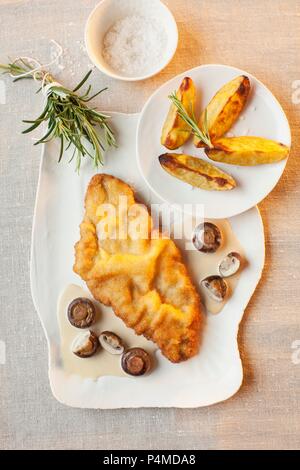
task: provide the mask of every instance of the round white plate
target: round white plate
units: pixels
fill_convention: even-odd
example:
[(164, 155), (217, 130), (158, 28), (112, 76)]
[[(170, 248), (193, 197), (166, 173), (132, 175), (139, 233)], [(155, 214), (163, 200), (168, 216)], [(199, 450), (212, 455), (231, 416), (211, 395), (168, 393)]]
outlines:
[[(234, 177), (238, 185), (233, 191), (207, 191), (195, 188), (171, 176), (160, 167), (158, 156), (168, 151), (160, 142), (161, 130), (170, 105), (168, 95), (178, 88), (183, 78), (189, 75), (194, 81), (198, 92), (197, 115), (206, 106), (217, 91), (227, 82), (236, 76), (243, 74), (249, 76), (251, 83), (251, 92), (247, 103), (240, 117), (227, 135), (252, 135), (259, 136), (279, 141), (289, 146), (291, 145), (291, 136), (289, 124), (285, 114), (279, 103), (270, 91), (258, 80), (252, 75), (242, 70), (230, 66), (211, 64), (200, 66), (181, 74), (164, 84), (152, 95), (143, 108), (138, 126), (137, 139), (137, 158), (140, 171), (143, 177), (149, 186), (159, 198), (170, 204), (179, 204), (185, 212), (192, 213), (194, 209), (190, 205), (203, 204), (205, 217), (210, 218), (227, 218), (241, 213), (256, 205), (270, 193), (280, 178), (284, 170), (287, 159), (275, 164), (261, 165), (250, 167), (212, 163)], [(176, 153), (185, 153), (203, 158), (209, 161), (202, 149), (195, 149), (191, 139)]]

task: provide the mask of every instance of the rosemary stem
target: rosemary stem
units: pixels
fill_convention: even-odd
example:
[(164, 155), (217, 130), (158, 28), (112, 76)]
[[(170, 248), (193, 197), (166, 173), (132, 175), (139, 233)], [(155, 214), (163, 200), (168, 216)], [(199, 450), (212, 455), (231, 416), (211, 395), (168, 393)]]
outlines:
[(208, 130), (207, 121), (207, 115), (205, 112), (205, 117), (204, 130), (200, 129), (196, 121), (193, 111), (189, 113), (187, 111), (180, 100), (178, 99), (176, 91), (169, 96), (169, 98), (176, 108), (179, 116), (191, 129), (192, 133), (200, 139), (204, 144), (210, 148), (214, 148), (210, 138)]

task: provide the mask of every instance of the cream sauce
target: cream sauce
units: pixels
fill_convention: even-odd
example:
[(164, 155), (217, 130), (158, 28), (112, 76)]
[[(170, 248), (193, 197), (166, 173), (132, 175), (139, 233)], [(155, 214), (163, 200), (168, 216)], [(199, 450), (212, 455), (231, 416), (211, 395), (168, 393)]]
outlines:
[[(234, 295), (234, 291), (237, 284), (246, 261), (243, 248), (233, 231), (230, 224), (227, 220), (214, 220), (206, 219), (206, 221), (215, 224), (220, 229), (222, 236), (222, 243), (218, 250), (214, 253), (204, 253), (198, 252), (197, 271), (199, 289), (204, 307), (209, 313), (218, 314), (224, 307), (231, 295)], [(228, 294), (223, 302), (218, 302), (211, 298), (207, 292), (206, 288), (201, 286), (201, 281), (205, 278), (212, 275), (219, 275), (218, 268), (220, 262), (231, 252), (238, 252), (242, 258), (241, 266), (238, 272), (232, 276), (224, 279), (228, 286)], [(192, 263), (196, 263), (197, 257), (193, 255), (193, 259)]]
[(141, 347), (151, 354), (157, 349), (156, 345), (142, 336), (137, 336), (132, 329), (126, 327), (122, 320), (117, 317), (113, 312), (111, 308), (106, 307), (95, 301), (88, 291), (76, 285), (68, 285), (59, 298), (57, 311), (61, 342), (61, 356), (63, 363), (64, 370), (69, 373), (78, 375), (84, 377), (95, 379), (102, 376), (129, 376), (123, 372), (120, 364), (121, 360), (121, 355), (112, 355), (100, 347), (94, 356), (87, 358), (78, 358), (71, 350), (71, 346), (75, 337), (88, 329), (80, 329), (72, 326), (68, 319), (67, 310), (69, 303), (76, 298), (81, 297), (85, 297), (92, 300), (96, 308), (97, 313), (95, 322), (89, 329), (98, 335), (103, 331), (107, 330), (115, 333), (120, 336), (128, 348), (137, 347)]
[[(122, 320), (117, 317), (110, 308), (95, 301), (89, 291), (75, 285), (70, 285), (65, 288), (58, 301), (58, 320), (61, 339), (61, 356), (65, 372), (83, 377), (95, 379), (102, 376), (128, 376), (123, 371), (120, 364), (121, 356), (110, 354), (100, 347), (95, 355), (89, 358), (80, 358), (71, 352), (71, 346), (74, 338), (85, 330), (76, 328), (70, 324), (67, 315), (67, 309), (70, 302), (79, 297), (86, 297), (92, 300), (96, 307), (96, 322), (89, 328), (98, 335), (105, 330), (111, 331), (120, 336), (128, 348), (135, 347), (141, 347), (151, 354), (157, 349), (156, 345), (142, 336), (137, 336), (133, 330), (126, 327)], [(235, 289), (246, 261), (243, 248), (234, 233), (229, 222), (225, 220), (207, 220), (218, 226), (222, 234), (222, 243), (216, 253), (207, 254), (199, 252), (188, 255), (187, 259), (191, 272), (197, 273), (197, 280), (202, 302), (207, 311), (213, 314), (219, 313), (223, 308)], [(238, 252), (242, 257), (243, 261), (240, 269), (235, 275), (225, 279), (227, 283), (229, 292), (224, 302), (219, 303), (210, 298), (205, 288), (201, 287), (201, 280), (208, 276), (217, 275), (219, 263), (232, 251)]]

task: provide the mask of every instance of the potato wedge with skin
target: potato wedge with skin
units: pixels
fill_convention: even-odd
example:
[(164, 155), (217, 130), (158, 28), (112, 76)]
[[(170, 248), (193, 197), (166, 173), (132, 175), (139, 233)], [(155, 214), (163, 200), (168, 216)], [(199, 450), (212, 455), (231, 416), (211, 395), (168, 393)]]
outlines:
[[(235, 78), (226, 84), (217, 92), (208, 105), (206, 109), (207, 115), (207, 125), (209, 134), (212, 141), (221, 137), (230, 129), (240, 114), (247, 100), (250, 89), (250, 81), (248, 77), (243, 75)], [(205, 145), (196, 135), (194, 138), (194, 145), (197, 147), (205, 147)], [(199, 126), (203, 131), (205, 115), (205, 109), (200, 117)]]
[(232, 177), (211, 164), (199, 158), (198, 158), (183, 154), (167, 153), (159, 156), (159, 161), (163, 169), (173, 176), (195, 187), (207, 190), (216, 190), (220, 191), (231, 190), (236, 186), (236, 182)]
[(275, 141), (259, 137), (245, 136), (239, 137), (217, 139), (214, 143), (214, 149), (205, 149), (205, 153), (211, 160), (224, 163), (245, 166), (251, 166), (272, 163), (280, 161), (286, 158), (289, 154), (290, 148), (283, 144)]
[[(191, 134), (191, 128), (179, 117), (177, 109), (175, 105), (171, 104), (166, 120), (163, 127), (161, 138), (161, 144), (171, 150), (177, 149), (187, 141)], [(196, 96), (196, 89), (192, 79), (188, 77), (185, 77), (182, 82), (177, 92), (177, 97), (190, 115), (194, 112)]]

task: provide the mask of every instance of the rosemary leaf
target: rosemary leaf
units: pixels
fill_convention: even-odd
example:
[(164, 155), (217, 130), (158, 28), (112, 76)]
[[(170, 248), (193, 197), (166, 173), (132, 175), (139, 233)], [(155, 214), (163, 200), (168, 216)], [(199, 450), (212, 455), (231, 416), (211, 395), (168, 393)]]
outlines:
[(84, 77), (80, 83), (73, 89), (73, 92), (75, 92), (79, 90), (88, 79), (92, 72), (92, 70), (90, 70)]
[(60, 150), (58, 162), (60, 162), (63, 154), (64, 148), (64, 138), (61, 134), (60, 139), (61, 143), (60, 148)]

